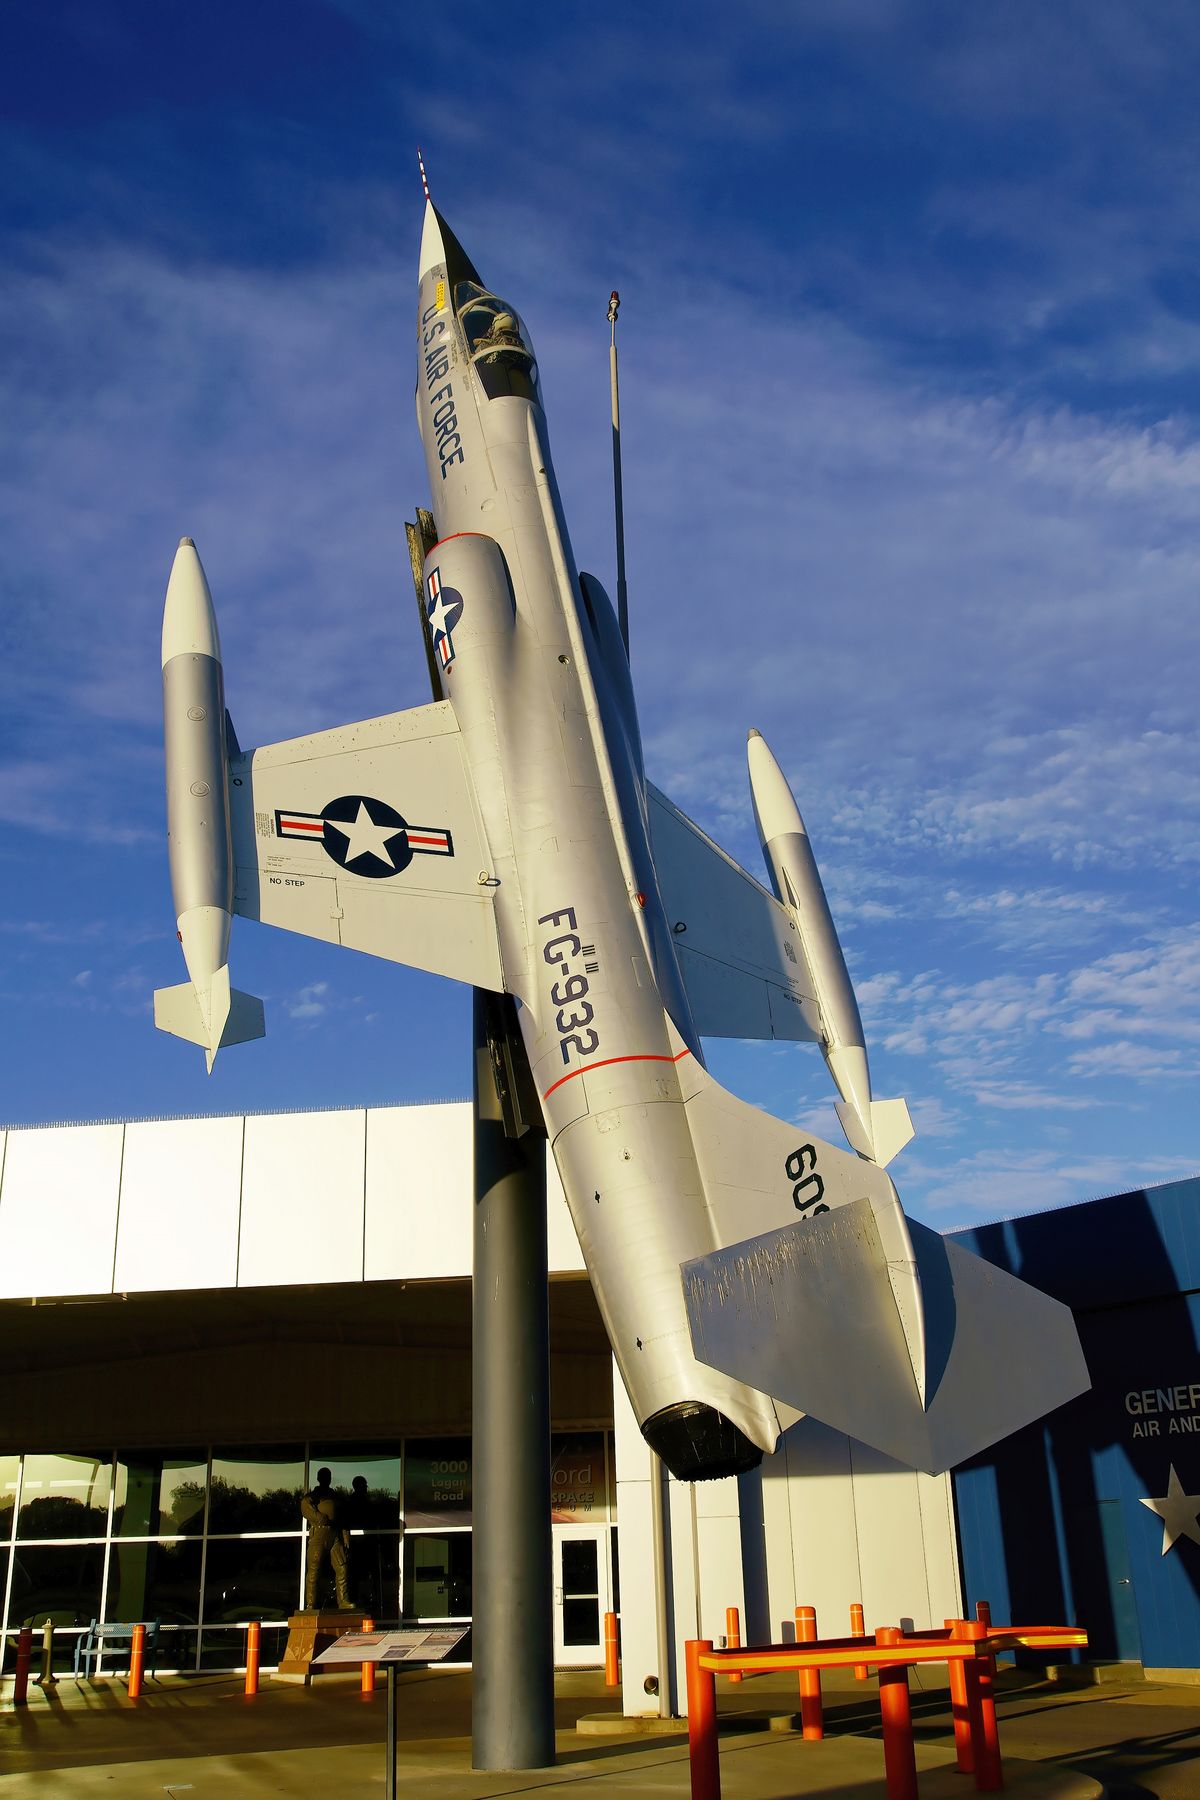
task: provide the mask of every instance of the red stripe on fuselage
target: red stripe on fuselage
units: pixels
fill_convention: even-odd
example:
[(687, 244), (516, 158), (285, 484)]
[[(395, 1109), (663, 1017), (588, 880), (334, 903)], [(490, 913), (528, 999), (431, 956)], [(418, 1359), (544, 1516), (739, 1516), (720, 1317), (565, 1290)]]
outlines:
[(446, 538), (438, 540), (425, 555), (427, 559), (444, 544), (461, 537), (475, 536), (487, 538), (488, 534), (465, 531), (449, 534)]
[(547, 1099), (556, 1089), (577, 1076), (606, 1066), (637, 1061), (650, 1061), (676, 1063), (691, 1052), (686, 1047), (674, 1056), (659, 1054), (643, 1053), (604, 1059), (584, 1065), (560, 1078), (545, 1091), (542, 1098)]

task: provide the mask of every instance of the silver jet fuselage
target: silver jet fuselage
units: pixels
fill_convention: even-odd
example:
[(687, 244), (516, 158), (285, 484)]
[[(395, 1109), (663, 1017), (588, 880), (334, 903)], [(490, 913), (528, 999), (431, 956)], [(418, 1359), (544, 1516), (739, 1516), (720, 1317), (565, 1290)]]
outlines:
[[(213, 598), (191, 538), (177, 549), (164, 607), (162, 661), (172, 891), (189, 981), (155, 992), (155, 1024), (206, 1051), (263, 1035), (262, 1002), (230, 986), (229, 925), (235, 914), (512, 995), (550, 1142), (598, 1302), (639, 1424), (675, 1475), (695, 1480), (751, 1467), (800, 1409), (916, 1468), (944, 1470), (1088, 1386), (1070, 1311), (907, 1220), (884, 1166), (913, 1133), (904, 1101), (874, 1098), (860, 1015), (804, 824), (782, 771), (756, 732), (747, 745), (751, 792), (773, 896), (645, 779), (626, 651), (602, 587), (575, 569), (555, 485), (532, 346), (516, 312), (487, 289), (440, 215), (426, 207), (417, 315), (417, 407), (438, 535), (421, 572), (428, 641), (441, 693), (435, 703), (241, 752), (228, 726)], [(699, 1034), (818, 1042), (837, 1088), (850, 1154), (729, 1094), (704, 1069)]]
[(625, 653), (610, 604), (598, 585), (575, 569), (550, 460), (545, 421), (529, 340), (513, 310), (487, 292), (432, 206), (426, 212), (419, 287), (417, 411), (440, 538), (425, 563), (425, 599), (442, 683), (463, 735), (490, 852), (504, 978), (518, 1002), (522, 1033), (564, 1190), (633, 1406), (651, 1443), (660, 1438), (668, 1458), (703, 1473), (751, 1464), (775, 1443), (780, 1423), (770, 1398), (694, 1360), (679, 1265), (717, 1246), (686, 1113), (703, 1064), (650, 851), (641, 751)]

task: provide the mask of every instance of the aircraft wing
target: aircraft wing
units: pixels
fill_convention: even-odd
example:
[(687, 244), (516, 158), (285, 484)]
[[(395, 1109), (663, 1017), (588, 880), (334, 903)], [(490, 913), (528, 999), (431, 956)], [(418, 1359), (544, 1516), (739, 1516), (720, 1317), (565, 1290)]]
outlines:
[(648, 783), (649, 823), (656, 870), (696, 1028), (702, 1036), (821, 1041), (817, 1003), (804, 976), (797, 930), (785, 908), (652, 784)]
[(234, 911), (239, 915), (489, 989), (503, 990), (490, 855), (457, 723), (450, 703), (440, 702), (230, 756), (229, 767), (235, 878)]

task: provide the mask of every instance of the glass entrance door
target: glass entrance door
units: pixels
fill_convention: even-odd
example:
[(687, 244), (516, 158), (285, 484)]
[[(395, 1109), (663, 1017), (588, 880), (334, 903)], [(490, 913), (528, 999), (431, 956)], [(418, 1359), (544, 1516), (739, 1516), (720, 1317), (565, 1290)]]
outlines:
[(609, 1530), (605, 1527), (557, 1525), (553, 1528), (554, 1638), (555, 1662), (557, 1667), (592, 1667), (604, 1664), (603, 1636), (604, 1614), (611, 1606), (611, 1579), (608, 1561)]

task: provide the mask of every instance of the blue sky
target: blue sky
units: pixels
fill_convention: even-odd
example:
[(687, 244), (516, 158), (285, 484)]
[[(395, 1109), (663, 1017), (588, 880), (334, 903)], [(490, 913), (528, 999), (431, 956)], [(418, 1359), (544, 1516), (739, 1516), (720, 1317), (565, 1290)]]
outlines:
[[(413, 146), (424, 144), (436, 198), (487, 279), (522, 308), (539, 353), (555, 458), (578, 560), (612, 586), (605, 304), (619, 287), (634, 669), (651, 777), (759, 874), (743, 758), (747, 725), (763, 730), (792, 781), (822, 866), (868, 1024), (876, 1093), (908, 1095), (920, 1133), (893, 1168), (908, 1209), (942, 1227), (1196, 1172), (1200, 1165), (1196, 630), (1200, 543), (1199, 17), (1190, 5), (877, 3), (495, 6), (424, 10), (321, 0), (8, 4), (0, 28), (3, 286), (0, 296), (1, 717), (0, 1118), (15, 1122), (453, 1097), (467, 1093), (467, 996), (448, 984), (247, 924), (234, 927), (234, 980), (267, 999), (268, 1040), (223, 1054), (208, 1080), (199, 1053), (152, 1031), (151, 990), (181, 979), (164, 850), (158, 627), (177, 537), (196, 537), (219, 608), (229, 703), (244, 746), (421, 703), (427, 696), (402, 524), (427, 494), (412, 411), (412, 306), (421, 213)], [(748, 1098), (838, 1139), (824, 1067), (813, 1049), (712, 1045), (713, 1072)]]

